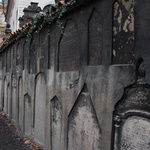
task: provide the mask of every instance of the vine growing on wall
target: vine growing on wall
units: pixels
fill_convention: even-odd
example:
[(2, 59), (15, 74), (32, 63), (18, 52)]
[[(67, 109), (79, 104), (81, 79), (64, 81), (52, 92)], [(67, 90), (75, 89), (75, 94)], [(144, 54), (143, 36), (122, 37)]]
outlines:
[(60, 28), (61, 33), (63, 33), (64, 27), (62, 25), (61, 18), (66, 11), (67, 11), (69, 7), (73, 5), (76, 1), (74, 0), (70, 0), (69, 2), (65, 3), (59, 2), (50, 6), (45, 12), (39, 13), (34, 17), (33, 16), (32, 25), (29, 31), (29, 35), (31, 34), (42, 27), (44, 24), (48, 23), (50, 25), (55, 19), (58, 25), (59, 30)]
[(41, 12), (34, 16), (31, 22), (28, 23), (21, 28), (19, 29), (15, 32), (10, 34), (3, 42), (0, 48), (0, 52), (1, 51), (7, 46), (11, 43), (17, 40), (24, 35), (30, 36), (31, 35), (35, 32), (41, 29), (45, 24), (49, 24), (50, 26), (55, 20), (57, 23), (61, 33), (63, 33), (64, 29), (63, 25), (62, 24), (61, 19), (64, 13), (66, 13), (69, 8), (75, 3), (76, 3), (76, 0), (70, 0), (69, 2), (65, 3), (65, 0), (63, 0), (55, 4), (50, 5), (50, 6), (45, 12)]

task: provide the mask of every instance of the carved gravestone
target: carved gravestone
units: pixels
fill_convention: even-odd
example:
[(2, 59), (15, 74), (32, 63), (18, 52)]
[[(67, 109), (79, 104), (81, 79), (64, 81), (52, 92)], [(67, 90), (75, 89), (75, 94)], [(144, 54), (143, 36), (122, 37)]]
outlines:
[(69, 116), (68, 129), (68, 150), (101, 150), (101, 133), (99, 124), (97, 118), (95, 110), (90, 96), (87, 90), (87, 87), (85, 86), (79, 96), (75, 104), (72, 109), (72, 110)]
[(146, 150), (150, 149), (150, 100), (149, 102), (150, 96), (150, 87), (144, 84), (138, 84), (127, 91), (123, 98), (116, 107), (115, 112), (114, 121), (115, 125), (115, 129), (114, 150)]
[(29, 55), (30, 43), (30, 39), (27, 39), (23, 45), (23, 69), (27, 70), (29, 67), (29, 63), (30, 65), (29, 60)]
[(10, 84), (9, 82), (7, 88), (7, 92), (8, 96), (7, 94), (8, 104), (8, 116), (11, 116), (11, 104), (12, 106), (11, 97), (11, 91)]
[(45, 74), (41, 73), (39, 73), (36, 78), (35, 91), (35, 102), (34, 106), (35, 110), (34, 121), (34, 135), (35, 139), (34, 140), (39, 143), (39, 144), (44, 145), (45, 139), (45, 115), (46, 99), (46, 79)]
[(94, 66), (95, 65), (101, 65), (102, 61), (102, 46), (103, 48), (102, 41), (103, 43), (102, 38), (103, 40), (102, 34), (102, 30), (103, 32), (102, 27), (103, 29), (102, 24), (102, 19), (100, 13), (96, 10), (98, 9), (94, 9), (90, 17), (88, 26), (89, 30), (88, 28), (89, 36), (89, 40), (88, 44), (89, 42), (88, 57), (88, 65)]
[(12, 118), (16, 123), (17, 121), (17, 114), (18, 116), (17, 111), (17, 105), (18, 107), (17, 100), (17, 81), (16, 77), (17, 79), (16, 75), (12, 75), (12, 84), (11, 82), (12, 88), (12, 92), (11, 90), (12, 94), (11, 93), (12, 97)]
[(23, 106), (24, 108), (23, 94), (23, 80), (21, 76), (19, 79), (19, 83), (18, 86), (19, 84), (18, 89), (19, 90), (18, 97), (18, 104), (19, 108), (18, 109), (19, 112), (17, 113), (19, 114), (18, 117), (18, 123), (22, 130), (23, 130), (23, 108), (24, 110)]
[(11, 54), (10, 51), (11, 53), (10, 49), (11, 48), (9, 48), (6, 53), (6, 71), (8, 72), (11, 67), (11, 60), (10, 62), (11, 58)]
[(49, 43), (48, 39), (49, 41), (47, 30), (49, 27), (50, 26), (45, 26), (41, 29), (40, 34), (40, 47), (39, 54), (40, 52), (39, 60), (39, 64), (40, 66), (39, 67), (41, 72), (45, 72), (48, 67), (47, 64), (48, 66), (48, 50), (49, 46), (48, 48), (49, 44)]
[(7, 95), (8, 97), (7, 90), (7, 81), (5, 77), (4, 84), (4, 111), (7, 112), (7, 104), (8, 106), (7, 101)]
[(62, 38), (59, 43), (58, 58), (58, 66), (57, 71), (67, 71), (78, 70), (80, 66), (80, 43), (79, 34), (74, 20), (71, 19), (66, 22), (65, 30), (63, 35)]
[(30, 60), (29, 58), (29, 69), (30, 67), (29, 72), (31, 73), (35, 73), (36, 71), (36, 64), (37, 60), (36, 62), (37, 58), (37, 49), (38, 45), (37, 45), (39, 41), (38, 40), (38, 33), (34, 33), (32, 38), (31, 39), (30, 43), (31, 42), (30, 44), (29, 55)]
[(25, 38), (21, 38), (17, 45), (19, 46), (17, 46), (16, 55), (16, 65), (20, 65), (22, 70), (23, 67), (23, 55), (24, 51), (23, 53), (23, 47), (26, 39)]
[(28, 136), (32, 135), (31, 134), (31, 97), (28, 93), (24, 95), (24, 133)]
[(51, 142), (52, 146), (52, 150), (59, 150), (61, 149), (60, 145), (61, 137), (61, 122), (62, 116), (61, 118), (62, 112), (61, 103), (59, 101), (57, 97), (54, 97), (51, 102), (51, 126), (52, 138), (51, 136), (52, 140), (52, 144)]
[(17, 45), (16, 56), (16, 65), (21, 65), (22, 64), (22, 60), (23, 54), (22, 53), (23, 51), (22, 46), (23, 48), (24, 39), (22, 39), (21, 41), (20, 39), (20, 43), (19, 41)]

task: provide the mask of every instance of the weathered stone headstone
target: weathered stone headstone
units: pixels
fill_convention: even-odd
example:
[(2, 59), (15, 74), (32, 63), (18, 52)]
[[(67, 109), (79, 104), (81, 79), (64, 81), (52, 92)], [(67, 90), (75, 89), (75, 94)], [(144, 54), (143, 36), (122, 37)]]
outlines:
[(19, 110), (18, 114), (19, 118), (18, 119), (18, 123), (22, 130), (23, 130), (23, 120), (24, 106), (23, 93), (23, 81), (21, 77), (19, 79), (19, 85), (18, 89), (19, 89), (18, 97), (18, 101), (19, 105), (18, 104), (19, 108), (18, 110)]
[(29, 67), (29, 49), (30, 43), (30, 39), (26, 40), (23, 46), (23, 69), (26, 69), (26, 71)]
[(36, 53), (37, 55), (36, 50), (38, 49), (36, 49), (38, 42), (39, 42), (37, 38), (38, 36), (36, 38), (36, 34), (34, 34), (33, 38), (32, 36), (30, 43), (31, 41), (29, 52), (29, 58), (30, 56), (29, 63), (29, 69), (30, 67), (29, 71), (31, 74), (35, 73), (36, 67), (36, 63), (37, 57)]
[(41, 73), (36, 77), (35, 98), (35, 116), (34, 121), (35, 119), (34, 126), (34, 131), (35, 141), (42, 145), (44, 145), (45, 137), (45, 113), (46, 97), (46, 79), (44, 74), (42, 73)]
[(75, 21), (71, 19), (66, 22), (65, 30), (63, 35), (62, 38), (59, 43), (58, 60), (58, 71), (67, 71), (78, 70), (80, 66), (80, 41), (76, 25), (75, 26)]
[(52, 150), (59, 150), (61, 149), (60, 145), (61, 139), (61, 127), (62, 111), (61, 104), (57, 98), (58, 97), (54, 97), (51, 102), (51, 124), (52, 132), (51, 130), (52, 134), (51, 132), (52, 138), (51, 136), (52, 140)]
[(7, 106), (8, 104), (7, 109), (8, 111), (7, 112), (8, 116), (11, 116), (11, 113), (12, 103), (11, 99), (12, 101), (11, 96), (11, 92), (10, 83), (8, 83), (7, 88), (7, 92), (8, 96), (7, 94), (8, 103)]
[(101, 136), (100, 127), (97, 118), (91, 98), (88, 92), (86, 87), (81, 93), (78, 98), (69, 116), (68, 129), (68, 150), (101, 150)]
[(4, 83), (4, 111), (7, 112), (7, 111), (8, 100), (7, 102), (8, 98), (7, 95), (8, 97), (7, 92), (7, 78), (5, 78)]
[(40, 32), (40, 48), (39, 52), (40, 52), (39, 60), (40, 64), (39, 63), (40, 70), (41, 72), (45, 72), (47, 70), (48, 66), (48, 45), (49, 43), (47, 42), (50, 42), (48, 36), (47, 28), (43, 27)]
[(150, 119), (149, 121), (150, 115), (150, 100), (149, 102), (150, 96), (150, 87), (143, 84), (137, 84), (137, 85), (128, 90), (121, 101), (120, 101), (116, 107), (115, 111), (115, 115), (114, 119), (115, 123), (115, 129), (114, 150), (146, 150), (150, 149), (150, 127), (149, 129), (150, 123)]
[(124, 127), (122, 128), (121, 145), (120, 143), (121, 150), (149, 150), (150, 148), (150, 121), (141, 117), (130, 117), (126, 122), (125, 120)]
[(88, 65), (94, 66), (97, 65), (101, 65), (102, 57), (103, 40), (103, 34), (102, 36), (103, 29), (102, 22), (103, 24), (102, 19), (100, 13), (95, 9), (94, 9), (91, 16), (89, 20), (89, 30), (88, 28), (89, 34), (88, 36), (89, 40), (89, 49), (88, 53), (89, 52), (88, 56), (89, 60), (88, 61)]
[(18, 113), (17, 108), (17, 82), (16, 77), (17, 79), (16, 75), (12, 75), (12, 118), (16, 123), (17, 121), (17, 114), (18, 116), (17, 111)]
[(11, 67), (11, 63), (10, 59), (11, 61), (11, 56), (10, 49), (8, 49), (6, 53), (6, 71), (9, 72), (9, 70)]
[(31, 134), (31, 117), (32, 113), (31, 108), (31, 97), (28, 93), (24, 95), (24, 133), (28, 136), (32, 135)]

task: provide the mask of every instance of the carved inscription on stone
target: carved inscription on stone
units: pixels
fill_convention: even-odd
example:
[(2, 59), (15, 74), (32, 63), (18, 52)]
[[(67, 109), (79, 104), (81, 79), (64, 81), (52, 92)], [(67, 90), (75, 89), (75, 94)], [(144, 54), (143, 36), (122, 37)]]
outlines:
[(147, 120), (143, 118), (137, 117), (135, 118), (131, 117), (131, 118), (127, 120), (124, 124), (122, 131), (121, 144), (121, 150), (149, 150), (150, 148), (150, 122)]
[(101, 135), (100, 130), (97, 119), (89, 93), (82, 92), (79, 97), (69, 117), (69, 123), (68, 142), (68, 150), (101, 150)]
[(51, 115), (52, 119), (51, 122), (52, 120), (52, 150), (59, 150), (61, 149), (60, 145), (61, 135), (61, 112), (62, 114), (61, 109), (61, 105), (56, 96), (51, 102), (52, 106), (52, 113), (51, 111), (52, 117)]
[(92, 14), (89, 21), (89, 55), (88, 53), (89, 61), (89, 65), (100, 65), (102, 60), (102, 45), (103, 47), (102, 42), (102, 19), (98, 11), (95, 9)]
[(77, 33), (77, 28), (72, 20), (68, 20), (70, 21), (67, 21), (67, 25), (66, 25), (64, 34), (61, 41), (60, 40), (59, 50), (59, 54), (58, 52), (59, 57), (58, 64), (58, 71), (68, 71), (77, 70), (79, 68), (80, 62), (80, 39), (78, 31)]

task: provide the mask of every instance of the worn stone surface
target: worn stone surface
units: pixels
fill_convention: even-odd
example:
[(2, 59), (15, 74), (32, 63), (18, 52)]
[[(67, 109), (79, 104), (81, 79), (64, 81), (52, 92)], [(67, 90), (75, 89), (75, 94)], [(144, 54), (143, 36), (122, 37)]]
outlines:
[(23, 80), (21, 76), (19, 79), (18, 87), (19, 85), (18, 90), (19, 90), (18, 93), (18, 105), (19, 107), (18, 112), (19, 110), (18, 115), (18, 124), (19, 126), (22, 130), (23, 132), (23, 123), (24, 119), (23, 121), (24, 116), (23, 118), (24, 111), (23, 113), (24, 109), (24, 101), (23, 97), (24, 99), (23, 94)]
[[(101, 149), (106, 150), (115, 149), (122, 145), (122, 149), (130, 149), (141, 142), (148, 146), (147, 143), (142, 141), (149, 134), (149, 129), (146, 129), (149, 124), (149, 117), (147, 117), (149, 110), (149, 89), (150, 78), (149, 74), (150, 70), (149, 63), (149, 28), (149, 0), (144, 1), (140, 0), (134, 5), (132, 0), (81, 0), (77, 0), (77, 3), (67, 12), (63, 15), (61, 20), (64, 27), (64, 34), (60, 33), (57, 22), (42, 27), (41, 29), (30, 36), (24, 36), (10, 44), (4, 51), (0, 53), (0, 107), (11, 116), (14, 121), (16, 126), (20, 129), (30, 138), (45, 147), (45, 150), (76, 150), (74, 149), (84, 150)], [(130, 143), (126, 139), (134, 136), (138, 139)], [(128, 112), (132, 112), (133, 117), (128, 118)], [(135, 129), (130, 130), (130, 126), (135, 126)], [(142, 140), (141, 133), (145, 133)], [(134, 133), (137, 133), (137, 138)]]
[(88, 65), (93, 66), (97, 65), (101, 65), (102, 63), (102, 57), (103, 41), (103, 21), (101, 15), (98, 11), (97, 9), (94, 9), (89, 20), (88, 30), (89, 32), (89, 42), (88, 40), (89, 44), (88, 57), (89, 61), (88, 59)]
[(129, 1), (123, 0), (117, 0), (114, 4), (114, 11), (113, 34), (113, 63), (116, 64), (130, 64), (133, 62), (134, 54), (134, 4), (133, 0), (127, 0)]
[(46, 96), (46, 88), (45, 75), (42, 73), (38, 74), (38, 75), (36, 79), (35, 92), (35, 104), (34, 108), (35, 113), (34, 116), (35, 114), (34, 123), (34, 129), (35, 141), (42, 145), (44, 145), (45, 139), (45, 112)]
[(115, 125), (115, 134), (114, 145), (114, 149), (121, 149), (126, 150), (124, 149), (131, 150), (129, 149), (138, 150), (142, 149), (146, 150), (150, 148), (149, 140), (150, 138), (150, 128), (148, 127), (150, 123), (149, 120), (149, 111), (150, 107), (149, 100), (150, 94), (149, 96), (150, 87), (147, 85), (143, 85), (144, 79), (140, 78), (142, 79), (138, 79), (136, 85), (128, 89), (125, 93), (123, 97), (116, 106), (115, 111), (115, 115), (114, 119)]
[(78, 37), (79, 34), (76, 23), (74, 20), (70, 19), (71, 20), (67, 20), (66, 22), (64, 34), (62, 37), (62, 39), (60, 41), (58, 56), (58, 71), (68, 71), (77, 70), (79, 69), (80, 61), (80, 54), (79, 56), (80, 48), (80, 41)]
[(28, 136), (32, 135), (31, 134), (31, 114), (30, 116), (31, 112), (31, 98), (29, 94), (28, 93), (24, 95), (24, 119), (23, 117), (24, 121), (23, 119), (24, 123), (23, 125), (24, 129), (24, 133)]
[(95, 111), (93, 107), (92, 101), (91, 101), (89, 93), (85, 90), (87, 90), (86, 86), (84, 90), (83, 91), (79, 96), (69, 116), (69, 120), (68, 125), (69, 123), (68, 140), (68, 150), (79, 150), (83, 149), (90, 150), (101, 150), (101, 133), (100, 128)]
[(51, 102), (52, 103), (51, 106), (52, 104), (51, 109), (51, 115), (52, 115), (51, 117), (52, 121), (51, 119), (52, 134), (52, 144), (51, 142), (52, 146), (52, 150), (57, 150), (61, 149), (60, 144), (59, 144), (61, 141), (61, 129), (62, 113), (62, 108), (61, 104), (58, 99), (57, 97), (54, 97)]
[(18, 109), (17, 105), (18, 107), (17, 102), (17, 84), (16, 77), (14, 74), (12, 77), (12, 118), (14, 122), (17, 122), (17, 117), (18, 113), (17, 115)]
[(143, 149), (141, 150), (146, 150), (150, 149), (150, 130), (149, 125), (150, 127), (150, 122), (148, 120), (138, 117), (134, 117), (136, 118), (130, 118), (124, 123), (122, 131), (121, 144), (121, 150), (139, 150)]

